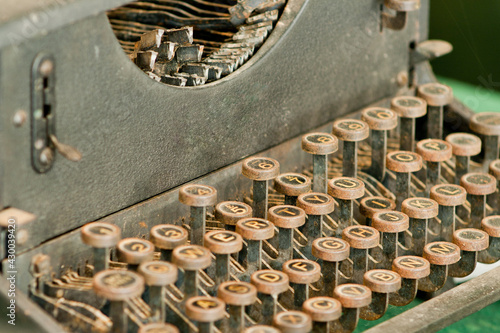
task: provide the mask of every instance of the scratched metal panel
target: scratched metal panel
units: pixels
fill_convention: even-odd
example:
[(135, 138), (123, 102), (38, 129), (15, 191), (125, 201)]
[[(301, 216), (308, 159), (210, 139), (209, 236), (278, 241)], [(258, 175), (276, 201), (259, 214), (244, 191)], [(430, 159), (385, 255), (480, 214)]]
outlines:
[[(104, 14), (87, 18), (43, 36), (28, 40), (18, 47), (1, 49), (0, 105), (3, 176), (0, 189), (4, 206), (12, 206), (37, 214), (38, 220), (29, 226), (29, 239), (17, 249), (22, 251), (93, 220), (105, 216), (270, 147), (372, 102), (398, 93), (397, 74), (408, 69), (408, 43), (419, 38), (419, 26), (428, 22), (419, 22), (419, 12), (412, 12), (406, 30), (380, 32), (380, 0), (290, 0), (283, 18), (267, 42), (249, 62), (234, 74), (207, 86), (184, 89), (162, 85), (150, 79), (128, 60), (115, 38)], [(40, 50), (53, 53), (56, 64), (56, 131), (60, 141), (77, 147), (84, 155), (81, 163), (70, 163), (58, 155), (52, 170), (45, 174), (38, 174), (32, 169), (30, 159), (30, 123), (16, 129), (12, 124), (13, 114), (20, 109), (29, 110), (30, 65)]]

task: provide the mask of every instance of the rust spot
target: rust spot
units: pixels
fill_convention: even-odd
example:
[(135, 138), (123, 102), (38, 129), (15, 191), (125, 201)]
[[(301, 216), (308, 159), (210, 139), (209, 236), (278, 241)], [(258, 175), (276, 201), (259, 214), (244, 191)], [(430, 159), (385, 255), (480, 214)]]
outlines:
[(147, 228), (147, 226), (145, 222), (144, 221), (140, 221), (142, 222), (139, 222), (139, 225), (144, 228)]

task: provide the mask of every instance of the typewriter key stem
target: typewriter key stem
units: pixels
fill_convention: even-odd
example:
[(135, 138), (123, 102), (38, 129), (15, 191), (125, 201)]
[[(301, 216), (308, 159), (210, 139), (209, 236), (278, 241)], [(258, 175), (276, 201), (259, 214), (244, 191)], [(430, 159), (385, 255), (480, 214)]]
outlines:
[(236, 305), (229, 305), (228, 307), (229, 319), (229, 327), (231, 330), (236, 330), (236, 332), (240, 332), (244, 330), (244, 314), (245, 316), (244, 306)]
[(215, 256), (216, 274), (215, 281), (216, 285), (220, 285), (222, 282), (229, 281), (230, 277), (230, 255), (228, 254), (216, 254)]
[(101, 271), (105, 270), (109, 268), (110, 248), (95, 248), (93, 249), (94, 255), (94, 274)]
[(406, 173), (396, 172), (396, 210), (401, 210), (402, 202), (408, 198), (409, 198), (410, 194), (410, 183), (411, 175), (410, 173)]
[(372, 130), (371, 143), (372, 148), (371, 165), (369, 172), (370, 174), (380, 181), (381, 181), (385, 178), (386, 168), (386, 160), (385, 160), (387, 152), (387, 130)]
[(203, 245), (203, 238), (205, 234), (205, 225), (206, 211), (206, 207), (197, 207), (191, 206), (191, 217), (190, 215), (191, 222), (191, 244), (198, 245)]
[(461, 259), (457, 263), (453, 264), (448, 267), (448, 275), (452, 277), (464, 277), (472, 273), (476, 267), (477, 261), (478, 251), (461, 251)]
[(438, 216), (441, 221), (441, 230), (440, 235), (442, 240), (449, 242), (453, 241), (452, 240), (453, 233), (455, 230), (456, 208), (455, 206), (445, 206), (439, 205), (439, 212)]
[(128, 322), (128, 317), (125, 311), (126, 309), (126, 301), (110, 301), (110, 311), (109, 316), (112, 322), (112, 328), (111, 332), (118, 333), (127, 332)]
[(448, 274), (448, 266), (444, 265), (440, 265), (430, 264), (430, 274), (426, 277), (419, 280), (418, 285), (418, 289), (427, 292), (433, 292), (438, 290), (442, 288), (446, 282)]
[(192, 297), (198, 296), (198, 292), (197, 288), (198, 282), (198, 271), (194, 270), (185, 270), (184, 275), (184, 286), (183, 290), (184, 292), (184, 299), (188, 299)]
[(468, 201), (470, 202), (471, 208), (470, 220), (471, 224), (470, 227), (474, 228), (479, 229), (481, 224), (482, 219), (485, 217), (486, 211), (486, 196), (482, 195), (472, 195), (468, 194)]
[(268, 325), (272, 324), (272, 322), (273, 318), (277, 311), (276, 312), (277, 295), (272, 295), (259, 293), (259, 299), (261, 300), (262, 304), (262, 318), (260, 324)]
[(368, 271), (369, 267), (368, 249), (359, 249), (351, 247), (350, 254), (350, 258), (353, 263), (353, 274), (350, 282), (362, 284), (363, 282), (363, 277), (366, 271)]
[(358, 158), (357, 160), (358, 141), (344, 141), (343, 154), (343, 177), (357, 177)]
[(423, 254), (423, 249), (427, 243), (427, 239), (428, 219), (409, 218), (411, 219), (409, 221), (410, 225), (409, 229), (411, 233), (411, 238), (407, 233), (408, 238), (406, 240), (406, 244), (409, 244), (409, 254), (420, 256)]
[[(313, 186), (312, 190), (315, 192), (326, 193), (327, 189), (327, 183), (328, 179), (327, 172), (327, 162), (328, 164), (327, 155), (319, 155), (315, 154), (317, 155), (313, 155)], [(291, 205), (295, 205), (295, 203), (290, 203)], [(287, 204), (285, 200), (285, 206)]]
[(427, 123), (427, 127), (428, 137), (436, 139), (442, 139), (443, 133), (443, 106), (436, 106), (428, 105), (427, 113), (428, 113)]
[(323, 260), (322, 267), (324, 289), (324, 296), (334, 297), (334, 290), (337, 285), (339, 285), (340, 276), (339, 275), (339, 270), (340, 262), (327, 261)]
[(163, 302), (163, 298), (164, 286), (148, 286), (149, 299), (148, 303), (151, 309), (151, 316), (157, 321), (163, 322), (165, 320), (165, 316), (166, 312), (165, 313), (166, 305), (164, 301)]
[(304, 250), (305, 257), (312, 260), (312, 244), (315, 239), (322, 237), (322, 215), (308, 215), (308, 220), (305, 227), (304, 233), (307, 239), (307, 244)]
[(484, 140), (485, 145), (484, 146), (484, 160), (483, 165), (487, 166), (493, 161), (499, 158), (500, 143), (499, 136), (495, 135), (485, 135)]
[(381, 235), (382, 241), (383, 257), (382, 261), (379, 266), (384, 269), (390, 269), (393, 261), (398, 255), (398, 232), (392, 233), (386, 232), (382, 232)]
[(455, 167), (455, 184), (460, 184), (460, 180), (465, 174), (469, 173), (470, 165), (470, 156), (458, 156), (457, 154), (456, 158)]
[(279, 251), (277, 260), (278, 262), (277, 266), (280, 267), (284, 264), (283, 263), (293, 258), (293, 229), (284, 228), (280, 228), (278, 238), (279, 236)]
[(372, 291), (372, 302), (367, 306), (360, 309), (360, 317), (365, 320), (376, 320), (382, 317), (385, 313), (387, 309), (389, 302), (389, 293), (381, 293)]
[(336, 231), (336, 235), (337, 237), (341, 237), (342, 233), (343, 230), (347, 227), (352, 225), (353, 217), (353, 200), (349, 200), (339, 199), (337, 197), (336, 201), (338, 202), (339, 206), (339, 210), (338, 227)]
[(479, 252), (478, 259), (479, 262), (487, 264), (491, 264), (497, 262), (500, 258), (500, 237), (494, 237), (490, 235), (489, 240), (489, 247), (483, 251)]
[(441, 174), (441, 164), (442, 163), (438, 162), (427, 161), (427, 168), (426, 187), (426, 191), (427, 195), (429, 194), (430, 190), (431, 187), (439, 183), (439, 179)]
[(262, 241), (258, 240), (247, 240), (247, 260), (246, 258), (247, 265), (246, 269), (249, 276), (255, 272), (261, 269), (262, 253)]
[(352, 332), (355, 330), (359, 320), (359, 316), (360, 308), (347, 308), (343, 307), (342, 312), (342, 316), (337, 320), (331, 323), (331, 327), (333, 332), (348, 333)]
[(254, 216), (258, 218), (262, 218), (267, 219), (268, 194), (268, 181), (261, 181), (253, 180), (253, 204)]
[(418, 279), (412, 279), (402, 278), (401, 284), (401, 288), (397, 291), (389, 295), (389, 304), (396, 306), (404, 306), (410, 304), (415, 298), (417, 294), (418, 288)]
[(415, 118), (411, 118), (401, 117), (400, 120), (400, 150), (407, 151), (414, 151), (415, 143), (415, 130), (416, 124)]

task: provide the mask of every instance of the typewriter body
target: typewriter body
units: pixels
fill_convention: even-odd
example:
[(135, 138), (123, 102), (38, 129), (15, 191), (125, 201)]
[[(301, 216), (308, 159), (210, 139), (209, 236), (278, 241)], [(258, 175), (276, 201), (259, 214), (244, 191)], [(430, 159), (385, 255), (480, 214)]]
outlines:
[[(403, 198), (431, 198), (430, 185), (456, 183), (456, 157), (437, 162), (423, 153), (426, 167), (404, 172), (389, 161), (382, 175), (373, 168), (374, 130), (363, 109), (385, 110), (403, 115), (408, 105), (394, 106), (394, 98), (420, 95), (417, 88), (436, 81), (428, 61), (452, 51), (447, 42), (427, 40), (429, 1), (382, 1), (376, 0), (200, 1), (57, 0), (44, 2), (27, 0), (18, 2), (10, 1), (0, 18), (0, 194), (2, 250), (1, 304), (9, 305), (13, 279), (16, 292), (16, 326), (0, 323), (7, 331), (26, 326), (42, 331), (117, 332), (143, 330), (165, 321), (183, 331), (237, 331), (260, 324), (272, 324), (284, 331), (290, 326), (298, 331), (324, 331), (353, 331), (358, 319), (380, 318), (386, 295), (400, 290), (393, 286), (380, 286), (381, 279), (363, 287), (363, 276), (372, 269), (392, 270), (389, 246), (389, 230), (374, 228), (373, 216), (359, 209), (363, 198), (382, 197), (398, 205), (390, 210), (401, 211)], [(496, 188), (484, 195), (469, 190), (468, 202), (459, 203), (451, 232), (443, 226), (444, 207), (430, 217), (410, 216), (410, 229), (420, 220), (427, 220), (423, 240), (415, 241), (417, 230), (399, 232), (399, 253), (425, 258), (423, 247), (435, 242), (447, 241), (441, 249), (458, 251), (459, 258), (468, 258), (458, 271), (477, 262), (475, 255), (495, 262), (496, 226), (470, 237), (488, 238), (490, 247), (476, 244), (458, 249), (451, 236), (456, 228), (480, 228), (482, 219), (499, 213)], [(479, 292), (481, 281), (466, 288), (458, 287), (414, 309), (414, 313), (436, 311), (430, 319), (390, 321), (377, 329), (436, 330), (498, 299), (498, 291)], [(437, 124), (425, 114), (398, 126), (374, 128), (389, 153), (419, 149), (412, 143), (409, 149), (402, 149), (403, 137), (419, 142), (437, 126), (440, 139), (454, 132), (470, 132), (471, 111), (450, 97), (441, 107), (429, 101), (429, 110), (442, 112)], [(186, 250), (197, 258), (195, 245), (209, 247), (209, 263), (197, 267), (174, 247), (148, 246), (153, 226), (170, 225), (173, 233), (187, 233)], [(265, 280), (256, 282), (251, 273), (267, 269), (278, 277), (285, 273), (283, 258), (300, 260), (296, 267), (308, 267), (317, 261), (322, 273), (305, 284), (291, 273), (283, 292), (270, 292)], [(467, 163), (467, 171), (488, 174), (488, 163), (498, 158), (498, 119), (491, 115), (475, 121), (486, 152)], [(313, 213), (298, 195), (285, 194), (292, 184), (277, 185), (276, 175), (293, 172), (314, 183), (304, 193), (321, 193), (332, 200), (333, 212)], [(312, 241), (325, 236), (349, 242), (352, 251), (334, 271), (339, 281), (329, 281), (324, 269), (332, 263), (314, 256)], [(259, 296), (239, 310), (216, 291), (221, 284), (230, 280), (256, 286)], [(269, 221), (272, 235), (262, 239), (234, 222), (222, 222), (238, 208), (252, 207), (254, 214), (243, 218)], [(326, 322), (315, 317), (313, 301), (309, 313), (299, 305), (314, 297), (335, 296), (343, 310)], [(339, 142), (328, 154), (308, 151), (303, 136), (309, 133), (331, 133), (334, 120), (351, 119), (325, 140)], [(155, 285), (140, 264), (154, 259), (172, 271), (172, 261), (181, 268), (166, 286)], [(287, 224), (267, 210), (285, 205), (300, 207), (308, 220), (294, 228), (278, 227)], [(122, 240), (134, 238), (121, 249), (97, 244), (99, 238), (83, 226), (96, 221), (107, 234), (119, 233)], [(342, 231), (365, 226), (377, 232), (376, 246), (358, 248)], [(241, 250), (217, 250), (221, 245), (210, 245), (204, 232), (238, 234)], [(346, 197), (334, 191), (331, 182), (341, 176), (348, 176), (346, 189), (356, 178), (364, 190), (360, 196)], [(431, 260), (431, 276), (446, 280), (448, 266)], [(355, 138), (344, 131), (370, 125), (372, 138)], [(451, 308), (448, 302), (460, 302), (465, 297), (476, 299), (469, 308)], [(348, 291), (372, 294), (369, 300), (351, 301)], [(417, 278), (384, 272), (407, 286)], [(133, 288), (123, 292), (111, 281), (129, 281)], [(215, 205), (230, 201), (234, 202), (225, 216)], [(315, 235), (308, 225), (318, 220), (320, 233)], [(403, 175), (407, 173), (409, 193), (405, 196)], [(150, 254), (137, 259), (137, 247)], [(498, 286), (498, 277), (490, 278), (490, 286)], [(432, 184), (436, 163), (441, 170)], [(304, 327), (294, 327), (294, 321), (304, 321)], [(166, 325), (157, 332), (176, 329)], [(342, 294), (341, 285), (352, 288)], [(385, 113), (372, 122), (384, 121)], [(188, 298), (200, 294), (201, 300)]]

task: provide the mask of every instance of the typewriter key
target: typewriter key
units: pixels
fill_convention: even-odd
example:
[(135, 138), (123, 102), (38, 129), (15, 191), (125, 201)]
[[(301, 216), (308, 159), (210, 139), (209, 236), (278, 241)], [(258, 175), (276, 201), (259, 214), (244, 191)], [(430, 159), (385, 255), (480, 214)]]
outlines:
[(372, 228), (373, 227), (381, 233), (381, 241), (383, 256), (381, 261), (378, 267), (389, 269), (394, 259), (399, 256), (398, 238), (400, 234), (407, 230), (409, 227), (409, 217), (403, 213), (395, 211), (384, 211), (378, 212), (373, 216)]
[(460, 259), (460, 250), (458, 246), (452, 243), (439, 241), (427, 244), (424, 248), (423, 257), (429, 261), (430, 265), (430, 275), (424, 278), (419, 280), (419, 284), (418, 289), (428, 292), (433, 292), (443, 287), (447, 279), (448, 271), (448, 266), (458, 262)]
[(308, 218), (304, 230), (304, 234), (307, 239), (307, 243), (303, 252), (307, 259), (313, 260), (311, 250), (313, 241), (317, 238), (322, 237), (322, 216), (330, 213), (334, 211), (334, 200), (330, 195), (316, 192), (303, 194), (298, 197), (297, 206), (303, 209), (308, 216)]
[(198, 271), (209, 267), (211, 263), (211, 254), (208, 249), (197, 245), (183, 245), (175, 248), (172, 255), (173, 263), (184, 270), (184, 279), (182, 288), (181, 288), (184, 294), (184, 300), (185, 300), (198, 295)]
[(278, 329), (271, 326), (265, 325), (255, 325), (244, 330), (243, 332), (246, 333), (280, 333), (282, 332)]
[(302, 259), (295, 259), (287, 261), (283, 264), (282, 271), (288, 275), (290, 283), (294, 291), (294, 309), (300, 309), (305, 300), (309, 299), (309, 284), (317, 282), (321, 276), (321, 268), (319, 264), (314, 261)]
[(170, 263), (162, 261), (152, 261), (143, 263), (139, 266), (138, 271), (144, 278), (146, 284), (149, 303), (151, 310), (151, 316), (153, 320), (162, 322), (165, 321), (165, 303), (163, 299), (164, 295), (164, 288), (168, 285), (176, 282), (178, 274), (178, 270), (176, 266)]
[(110, 248), (116, 246), (121, 237), (121, 233), (120, 228), (113, 224), (102, 222), (93, 222), (83, 226), (81, 230), (81, 240), (86, 244), (93, 247), (94, 259), (94, 274), (101, 271), (108, 269), (110, 254)]
[(481, 230), (468, 228), (455, 231), (453, 235), (453, 243), (457, 245), (461, 251), (461, 256), (459, 262), (449, 266), (448, 273), (449, 276), (458, 277), (464, 277), (472, 273), (476, 267), (478, 252), (487, 249), (489, 245), (489, 237), (487, 233)]
[(253, 203), (254, 217), (267, 219), (268, 199), (268, 180), (271, 180), (275, 178), (279, 175), (280, 169), (279, 162), (271, 158), (259, 157), (246, 158), (242, 163), (242, 174), (253, 181)]
[(427, 103), (422, 98), (407, 96), (401, 96), (391, 99), (391, 109), (399, 115), (400, 119), (400, 150), (405, 151), (413, 152), (415, 147), (415, 141), (416, 119), (425, 115), (427, 111)]
[(462, 206), (465, 202), (467, 193), (465, 189), (459, 185), (447, 184), (440, 185), (432, 186), (430, 193), (430, 198), (436, 201), (439, 205), (439, 212), (438, 216), (441, 221), (441, 229), (440, 235), (443, 241), (451, 242), (453, 233), (456, 227), (455, 223), (456, 217), (456, 206)]
[(494, 176), (497, 180), (497, 188), (496, 193), (492, 195), (490, 201), (489, 200), (490, 205), (494, 210), (495, 213), (499, 213), (500, 215), (500, 159), (499, 159), (490, 163), (489, 169), (489, 173)]
[(217, 198), (217, 192), (214, 187), (205, 185), (184, 185), (179, 191), (179, 201), (182, 203), (191, 207), (190, 226), (190, 242), (194, 245), (202, 245), (205, 232), (206, 212), (206, 207), (215, 205)]
[(440, 182), (441, 170), (441, 162), (449, 160), (452, 156), (452, 146), (447, 142), (442, 140), (434, 139), (425, 139), (417, 143), (417, 153), (421, 155), (423, 159), (427, 162), (426, 189), (426, 194), (429, 195), (430, 189), (432, 186), (436, 185)]
[(314, 240), (312, 250), (313, 256), (322, 260), (323, 282), (323, 293), (324, 295), (333, 297), (333, 292), (335, 287), (340, 284), (339, 266), (341, 262), (349, 258), (350, 248), (349, 244), (344, 240), (332, 237), (325, 237)]
[(386, 312), (389, 302), (389, 295), (397, 291), (401, 288), (401, 279), (400, 275), (393, 271), (382, 269), (374, 269), (365, 273), (363, 280), (364, 285), (370, 288), (372, 292), (372, 300), (369, 306), (361, 308), (360, 317), (365, 320), (375, 320), (381, 318)]
[(251, 217), (253, 212), (252, 207), (244, 203), (235, 201), (224, 201), (216, 205), (215, 216), (216, 219), (226, 225), (226, 230), (235, 231), (235, 227), (237, 223), (240, 219), (247, 218)]
[(311, 318), (308, 314), (298, 311), (287, 311), (276, 314), (273, 319), (273, 325), (278, 328), (284, 333), (306, 333), (311, 332), (312, 328), (312, 322)]
[(282, 174), (275, 178), (274, 183), (274, 187), (277, 192), (284, 194), (285, 198), (284, 205), (296, 205), (297, 197), (304, 193), (310, 192), (311, 188), (311, 180), (306, 176), (301, 174), (295, 173), (286, 173)]
[(189, 298), (186, 303), (186, 314), (188, 318), (192, 320), (197, 322), (198, 330), (199, 333), (210, 333), (214, 332), (214, 322), (219, 320), (223, 318), (226, 314), (225, 309), (226, 306), (224, 302), (218, 298), (202, 296), (198, 296)]
[(483, 263), (492, 264), (500, 259), (500, 215), (495, 215), (493, 216), (489, 216), (483, 219), (481, 225), (482, 229), (489, 235), (489, 247), (485, 250), (479, 253), (479, 261)]
[(172, 250), (178, 246), (183, 245), (187, 243), (188, 235), (187, 230), (180, 226), (173, 225), (169, 224), (162, 224), (153, 226), (150, 231), (150, 241), (160, 250), (161, 254), (161, 260), (170, 261), (172, 260)]
[(274, 269), (281, 269), (284, 262), (293, 259), (293, 238), (294, 228), (297, 228), (305, 224), (306, 215), (303, 209), (293, 206), (282, 205), (278, 206), (275, 206), (269, 209), (268, 215), (271, 222), (279, 229), (278, 240), (278, 257), (270, 263)]
[(289, 284), (289, 280), (288, 275), (280, 271), (270, 270), (260, 270), (252, 274), (251, 279), (251, 283), (256, 286), (258, 292), (258, 296), (262, 302), (262, 306), (260, 323), (266, 324), (270, 324), (273, 317), (276, 313), (277, 299), (278, 295), (288, 290)]
[(353, 274), (350, 280), (355, 283), (362, 283), (364, 273), (368, 271), (369, 259), (369, 249), (377, 247), (380, 241), (380, 233), (374, 228), (366, 226), (352, 226), (345, 228), (342, 234), (342, 238), (350, 244), (350, 258), (353, 263)]
[(239, 220), (236, 226), (236, 232), (240, 234), (247, 242), (246, 257), (245, 259), (246, 263), (246, 276), (249, 277), (256, 271), (261, 269), (262, 261), (262, 241), (272, 238), (274, 235), (274, 227), (272, 223), (266, 220), (257, 218), (248, 218)]
[(392, 200), (384, 197), (380, 197), (374, 196), (376, 197), (366, 197), (361, 200), (359, 210), (362, 215), (366, 218), (365, 225), (372, 226), (372, 219), (375, 214), (379, 212), (386, 211), (390, 211), (396, 209), (396, 203)]
[(226, 326), (226, 330), (222, 330), (228, 332), (232, 330), (243, 331), (245, 324), (245, 307), (254, 304), (257, 299), (257, 289), (252, 284), (244, 282), (234, 281), (229, 282), (225, 282), (220, 285), (218, 289), (217, 296), (225, 302), (228, 306), (229, 318)]
[(165, 323), (149, 323), (139, 328), (138, 333), (179, 333), (179, 329), (173, 325)]
[(342, 313), (342, 306), (339, 300), (329, 297), (315, 297), (307, 300), (303, 303), (302, 307), (302, 311), (310, 316), (312, 320), (312, 332), (317, 333), (323, 332), (326, 333), (330, 332), (330, 324), (331, 322), (339, 319)]
[(370, 304), (372, 300), (372, 292), (368, 287), (358, 284), (343, 284), (336, 287), (334, 292), (335, 296), (342, 304), (342, 314), (340, 318), (332, 323), (333, 331), (336, 332), (352, 332), (356, 328), (359, 318), (360, 309)]
[(144, 292), (144, 279), (136, 273), (129, 271), (105, 270), (96, 274), (93, 279), (93, 289), (96, 294), (97, 295), (110, 301), (110, 308), (109, 316), (112, 322), (112, 327), (111, 332), (116, 333), (127, 332), (128, 322), (128, 317), (126, 311), (126, 301), (131, 298), (138, 297)]
[(128, 264), (128, 269), (136, 271), (138, 267), (141, 263), (153, 260), (154, 252), (154, 245), (149, 241), (139, 238), (126, 238), (118, 242), (117, 249), (118, 258), (120, 261)]
[(481, 140), (476, 136), (471, 134), (465, 133), (454, 133), (446, 136), (446, 141), (452, 145), (453, 155), (455, 155), (455, 184), (459, 184), (462, 176), (469, 173), (470, 163), (470, 157), (479, 154), (481, 151)]
[(500, 114), (492, 112), (481, 112), (483, 113), (475, 114), (470, 120), (470, 128), (477, 133), (484, 135), (484, 158), (483, 162), (484, 170), (485, 172), (487, 169), (490, 162), (499, 158), (500, 144), (499, 140), (500, 132)]
[(427, 137), (434, 139), (442, 139), (443, 133), (443, 110), (445, 105), (450, 104), (453, 98), (453, 93), (451, 87), (435, 82), (425, 84), (418, 86), (418, 96), (424, 99), (427, 103)]
[(236, 232), (220, 230), (207, 232), (204, 237), (204, 244), (211, 252), (215, 254), (216, 275), (215, 280), (215, 285), (217, 286), (224, 282), (229, 280), (230, 276), (230, 255), (241, 251), (243, 244), (241, 236)]
[(332, 179), (328, 183), (328, 194), (335, 198), (339, 205), (339, 211), (338, 226), (336, 232), (337, 237), (341, 236), (343, 230), (347, 227), (353, 225), (353, 206), (354, 200), (362, 197), (365, 193), (365, 186), (364, 182), (355, 178), (345, 177), (337, 177)]
[(358, 150), (358, 142), (366, 139), (369, 135), (369, 127), (365, 122), (353, 119), (342, 119), (334, 122), (333, 127), (333, 134), (343, 141), (343, 177), (356, 177), (358, 164), (357, 158)]
[(422, 158), (418, 154), (406, 151), (396, 151), (388, 154), (386, 158), (387, 164), (387, 168), (396, 173), (396, 206), (397, 210), (401, 210), (402, 202), (410, 196), (411, 174), (413, 172), (419, 171), (422, 167)]
[(471, 173), (464, 175), (461, 179), (461, 184), (466, 190), (468, 194), (468, 200), (471, 206), (470, 223), (470, 227), (478, 229), (480, 228), (480, 224), (482, 220), (486, 215), (486, 196), (495, 192), (496, 190), (497, 180), (491, 175), (483, 173)]
[(409, 254), (421, 256), (423, 252), (424, 247), (427, 243), (428, 231), (428, 220), (437, 217), (439, 210), (439, 206), (437, 202), (431, 199), (423, 198), (409, 198), (404, 201), (402, 205), (402, 212), (409, 216), (409, 230), (411, 233), (411, 237), (407, 237), (405, 243), (409, 249)]
[(372, 149), (371, 156), (371, 165), (367, 172), (381, 182), (385, 177), (386, 167), (387, 141), (388, 131), (393, 129), (397, 126), (398, 120), (396, 113), (389, 109), (376, 107), (363, 109), (361, 119), (367, 123), (371, 130), (371, 145)]
[(395, 259), (392, 264), (392, 270), (401, 276), (401, 288), (397, 291), (391, 294), (389, 298), (389, 304), (397, 306), (405, 306), (412, 302), (416, 297), (418, 289), (418, 280), (427, 277), (430, 273), (430, 263), (424, 258), (416, 256), (400, 256)]
[(313, 192), (326, 193), (328, 177), (327, 173), (328, 169), (328, 155), (335, 153), (338, 149), (338, 139), (333, 135), (325, 133), (312, 133), (303, 135), (301, 145), (303, 150), (308, 153), (313, 155)]

